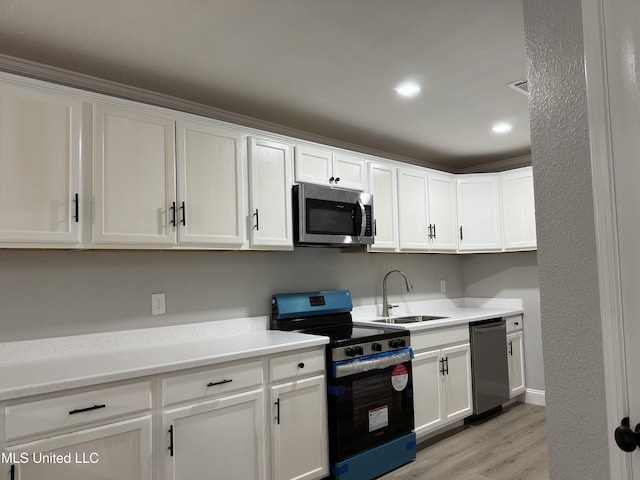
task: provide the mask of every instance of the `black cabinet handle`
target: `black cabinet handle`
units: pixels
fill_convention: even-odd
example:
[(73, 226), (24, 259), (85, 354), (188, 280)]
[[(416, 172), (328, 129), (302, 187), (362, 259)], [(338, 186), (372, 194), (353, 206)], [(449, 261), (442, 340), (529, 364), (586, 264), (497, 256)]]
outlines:
[(301, 361), (298, 365), (298, 369), (299, 368), (301, 369), (305, 367), (305, 364), (302, 362)]
[(436, 229), (436, 224), (433, 224), (433, 239), (436, 239), (437, 238)]
[(210, 387), (223, 384), (229, 383), (233, 381), (232, 379), (224, 379), (221, 381), (215, 382), (211, 382), (207, 384), (207, 387)]
[(10, 470), (10, 480), (15, 480), (15, 465), (11, 465)]
[(275, 402), (276, 408), (276, 418), (275, 418), (278, 425), (280, 424), (280, 399), (278, 398), (279, 399)]
[(433, 238), (432, 233), (432, 226), (430, 223), (428, 226), (428, 239), (432, 239)]
[(184, 200), (181, 204), (180, 210), (182, 210), (182, 220), (181, 222), (183, 226), (186, 226), (186, 206)]
[(106, 407), (106, 404), (99, 404), (101, 405), (96, 405), (89, 407), (78, 409), (73, 410), (68, 412), (70, 416), (71, 415), (80, 413), (94, 410), (101, 409)]
[(513, 356), (513, 342), (511, 341), (509, 341), (508, 344), (509, 349), (508, 352), (510, 356)]
[(448, 362), (448, 357), (444, 357), (444, 374), (449, 375)]
[(176, 201), (172, 202), (172, 206), (170, 208), (172, 211), (172, 216), (171, 225), (175, 227), (176, 225)]
[(258, 232), (259, 228), (259, 211), (256, 207), (254, 214), (252, 215), (255, 216), (256, 220), (256, 222), (253, 228), (255, 228)]
[(75, 213), (73, 217), (76, 223), (79, 223), (79, 195), (77, 192), (74, 196), (74, 201), (73, 199), (75, 206)]
[(331, 176), (333, 177), (330, 177), (329, 182), (332, 183), (335, 181), (335, 177)]
[(620, 449), (626, 452), (633, 452), (640, 444), (640, 424), (636, 425), (635, 430), (631, 430), (629, 417), (626, 417), (621, 420), (621, 425), (615, 429), (614, 435), (616, 443)]
[(174, 446), (173, 439), (174, 441), (173, 430), (173, 426), (172, 424), (169, 428), (168, 432), (169, 434), (169, 445), (168, 449), (170, 452), (170, 456), (173, 456), (174, 454)]
[(336, 185), (340, 180), (340, 177), (336, 177), (335, 180)]
[(460, 239), (462, 242), (463, 238), (463, 227), (461, 226), (459, 227), (460, 235)]

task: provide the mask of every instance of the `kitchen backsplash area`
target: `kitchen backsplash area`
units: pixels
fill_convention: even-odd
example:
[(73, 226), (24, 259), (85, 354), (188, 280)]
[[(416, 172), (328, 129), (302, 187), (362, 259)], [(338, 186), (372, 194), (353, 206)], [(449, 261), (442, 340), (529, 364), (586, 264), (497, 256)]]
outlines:
[[(338, 249), (315, 248), (298, 248), (291, 252), (150, 251), (0, 251), (0, 326), (3, 342), (9, 341), (121, 330), (225, 319), (268, 315), (270, 296), (274, 293), (331, 289), (350, 289), (354, 305), (381, 303), (383, 277), (390, 269), (401, 269), (408, 275), (415, 288), (412, 293), (407, 293), (400, 277), (389, 282), (389, 299), (396, 302), (463, 297), (464, 293), (462, 256), (448, 255), (343, 253)], [(152, 293), (166, 293), (166, 315), (151, 316), (151, 297)], [(446, 280), (446, 292), (442, 294), (440, 280)]]

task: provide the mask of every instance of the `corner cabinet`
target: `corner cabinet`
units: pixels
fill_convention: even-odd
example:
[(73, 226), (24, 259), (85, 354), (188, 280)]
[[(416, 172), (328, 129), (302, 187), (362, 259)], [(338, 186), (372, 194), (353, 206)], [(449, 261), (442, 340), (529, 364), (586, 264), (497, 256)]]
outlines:
[(60, 93), (54, 88), (46, 88), (41, 82), (19, 83), (11, 82), (0, 76), (0, 246), (15, 247), (51, 247), (65, 248), (81, 246), (81, 225), (85, 203), (89, 205), (88, 193), (81, 190), (81, 138), (83, 130), (83, 103), (79, 97)]
[(469, 174), (456, 177), (458, 218), (459, 252), (486, 252), (502, 250), (500, 178), (497, 174)]
[(535, 210), (533, 176), (532, 167), (528, 167), (501, 173), (504, 244), (505, 250), (532, 250), (537, 248), (536, 233)]
[(291, 145), (261, 137), (250, 136), (248, 140), (249, 144), (249, 210), (248, 223), (250, 243), (250, 247), (255, 249), (288, 250), (293, 250), (292, 188), (293, 183), (292, 174)]
[(157, 109), (94, 102), (93, 194), (94, 199), (93, 244), (139, 244), (155, 246), (171, 246), (177, 244), (172, 224), (174, 203), (176, 198), (175, 165), (175, 119)]

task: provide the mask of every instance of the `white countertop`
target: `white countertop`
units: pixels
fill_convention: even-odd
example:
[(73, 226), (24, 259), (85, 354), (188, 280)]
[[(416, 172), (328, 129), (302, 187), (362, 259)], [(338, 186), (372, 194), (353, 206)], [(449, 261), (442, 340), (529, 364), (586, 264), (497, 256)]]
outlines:
[(446, 318), (413, 323), (399, 324), (379, 322), (388, 318), (381, 315), (381, 305), (376, 305), (360, 307), (355, 307), (352, 313), (354, 324), (361, 326), (372, 326), (406, 330), (413, 331), (420, 331), (451, 326), (483, 320), (520, 314), (524, 313), (521, 299), (507, 299), (499, 298), (491, 299), (462, 298), (458, 299), (446, 299), (404, 303), (393, 309), (389, 318), (418, 315), (438, 316)]
[(0, 343), (0, 401), (9, 399), (161, 373), (243, 359), (321, 345), (328, 343), (327, 337), (288, 332), (266, 330), (268, 317), (254, 317), (249, 319), (239, 319), (165, 327), (24, 341)]

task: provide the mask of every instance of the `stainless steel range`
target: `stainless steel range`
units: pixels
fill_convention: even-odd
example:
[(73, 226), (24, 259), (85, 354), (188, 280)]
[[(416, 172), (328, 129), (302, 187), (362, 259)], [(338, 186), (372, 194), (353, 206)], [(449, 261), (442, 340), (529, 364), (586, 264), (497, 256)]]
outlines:
[(408, 331), (354, 327), (351, 316), (352, 304), (349, 290), (283, 294), (273, 295), (272, 300), (271, 329), (296, 331), (329, 336), (330, 342), (327, 346), (327, 394), (329, 414), (329, 443), (331, 478), (343, 480), (363, 480), (372, 479), (415, 459), (415, 445), (412, 378), (410, 336)]

